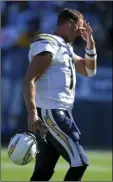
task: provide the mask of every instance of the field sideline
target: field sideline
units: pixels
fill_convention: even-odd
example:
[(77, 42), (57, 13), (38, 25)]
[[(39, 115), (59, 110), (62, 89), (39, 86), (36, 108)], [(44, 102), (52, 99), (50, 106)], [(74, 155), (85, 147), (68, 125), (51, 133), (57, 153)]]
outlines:
[[(90, 165), (82, 180), (85, 181), (112, 181), (112, 152), (110, 151), (87, 151), (88, 156)], [(2, 149), (1, 152), (1, 181), (29, 181), (29, 179), (32, 173), (34, 164), (34, 161), (33, 161), (29, 164), (23, 167), (24, 166), (18, 166), (12, 163), (9, 159), (7, 155), (7, 151), (6, 149)], [(56, 166), (56, 171), (51, 180), (52, 181), (63, 181), (63, 179), (68, 168), (68, 164), (61, 158), (60, 158)]]

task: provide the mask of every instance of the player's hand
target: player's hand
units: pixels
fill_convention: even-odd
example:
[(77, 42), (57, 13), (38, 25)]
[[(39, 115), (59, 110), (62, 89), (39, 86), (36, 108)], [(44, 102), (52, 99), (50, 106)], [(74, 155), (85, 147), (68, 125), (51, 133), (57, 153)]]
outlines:
[(85, 41), (89, 41), (90, 38), (92, 38), (92, 33), (93, 31), (90, 25), (90, 24), (85, 22), (84, 25), (85, 30), (83, 31), (81, 35), (82, 37)]
[(32, 113), (34, 114), (28, 114), (28, 130), (34, 133), (36, 133), (37, 130), (41, 131), (39, 130), (41, 130), (41, 126), (40, 125), (41, 119), (37, 116), (39, 115)]
[(82, 37), (87, 43), (86, 47), (89, 49), (93, 49), (95, 46), (95, 42), (93, 37), (92, 34), (93, 31), (90, 25), (90, 24), (85, 22), (84, 25), (85, 30), (83, 31), (81, 35)]

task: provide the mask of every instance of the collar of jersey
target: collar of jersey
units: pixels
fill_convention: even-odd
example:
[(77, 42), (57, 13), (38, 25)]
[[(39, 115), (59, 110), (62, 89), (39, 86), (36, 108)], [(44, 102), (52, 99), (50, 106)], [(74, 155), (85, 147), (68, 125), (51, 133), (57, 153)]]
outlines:
[(52, 35), (61, 43), (62, 43), (66, 44), (63, 38), (57, 35)]
[(45, 35), (53, 36), (56, 40), (58, 42), (63, 46), (68, 46), (66, 45), (71, 46), (71, 43), (66, 43), (64, 39), (60, 36), (53, 34), (47, 34)]
[(66, 46), (66, 45), (71, 46), (71, 44), (70, 43), (66, 43), (64, 39), (61, 37), (57, 35), (53, 35), (57, 40), (60, 44)]

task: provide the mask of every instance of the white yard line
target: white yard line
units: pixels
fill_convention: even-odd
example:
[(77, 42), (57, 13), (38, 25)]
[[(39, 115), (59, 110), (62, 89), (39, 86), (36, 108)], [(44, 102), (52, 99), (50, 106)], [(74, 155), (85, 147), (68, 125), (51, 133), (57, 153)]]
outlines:
[[(14, 170), (24, 169), (22, 170), (26, 169), (31, 169), (35, 166), (33, 164), (24, 166), (23, 168), (23, 166), (19, 166), (18, 168), (18, 166), (11, 163), (5, 162), (1, 164), (1, 169), (3, 170), (8, 169), (12, 169), (13, 167), (13, 171)], [(91, 171), (98, 172), (112, 172), (112, 168), (104, 166), (94, 165), (89, 167), (88, 166), (88, 171), (90, 171), (93, 172)], [(57, 164), (56, 169), (56, 170), (60, 171), (58, 170), (63, 170), (61, 171), (66, 170), (67, 170), (69, 166), (66, 164)]]

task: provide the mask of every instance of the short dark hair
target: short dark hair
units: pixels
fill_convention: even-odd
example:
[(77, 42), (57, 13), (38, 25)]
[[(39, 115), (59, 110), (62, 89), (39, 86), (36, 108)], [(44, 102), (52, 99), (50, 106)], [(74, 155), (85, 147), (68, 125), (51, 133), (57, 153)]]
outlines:
[(84, 16), (78, 11), (74, 9), (66, 8), (62, 10), (58, 16), (57, 22), (57, 26), (58, 25), (65, 23), (67, 20), (71, 19), (75, 21), (76, 23), (80, 17), (81, 18), (84, 19)]

